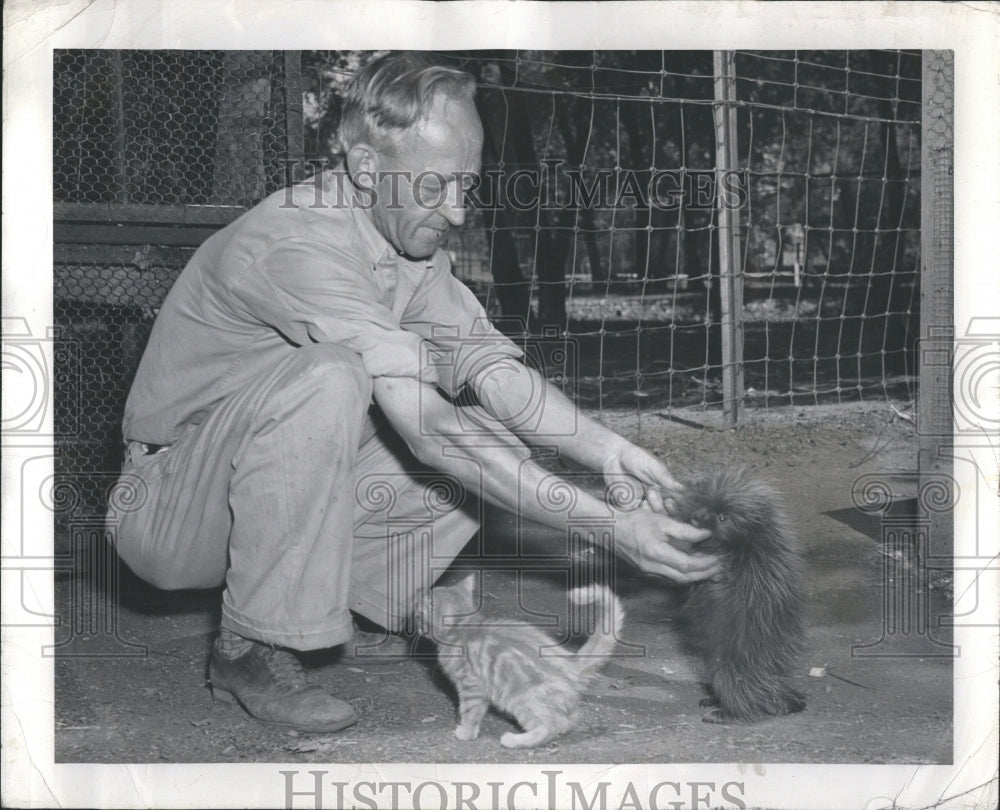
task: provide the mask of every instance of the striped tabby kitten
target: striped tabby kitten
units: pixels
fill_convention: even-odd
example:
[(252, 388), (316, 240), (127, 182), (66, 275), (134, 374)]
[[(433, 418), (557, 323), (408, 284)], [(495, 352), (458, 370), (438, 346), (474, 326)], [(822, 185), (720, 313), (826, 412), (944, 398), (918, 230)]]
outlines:
[(575, 655), (563, 652), (545, 632), (524, 622), (489, 623), (479, 614), (472, 575), (453, 586), (437, 586), (422, 596), (416, 611), (419, 632), (438, 644), (438, 662), (458, 691), (460, 721), (454, 734), (463, 741), (477, 738), (481, 720), (491, 705), (516, 719), (524, 733), (507, 732), (501, 736), (501, 745), (510, 748), (527, 748), (543, 744), (574, 727), (581, 695), (614, 648), (624, 614), (617, 597), (605, 586), (572, 589), (568, 595), (575, 606), (597, 603), (600, 609), (597, 628)]

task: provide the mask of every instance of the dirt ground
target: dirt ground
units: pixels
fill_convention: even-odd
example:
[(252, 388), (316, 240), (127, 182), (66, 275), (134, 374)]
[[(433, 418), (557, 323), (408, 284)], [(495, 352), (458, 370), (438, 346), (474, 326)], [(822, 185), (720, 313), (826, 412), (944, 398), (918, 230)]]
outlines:
[[(724, 726), (701, 723), (699, 664), (682, 646), (676, 624), (684, 590), (621, 567), (616, 586), (628, 613), (621, 655), (612, 660), (583, 704), (580, 727), (545, 747), (530, 751), (506, 751), (498, 743), (511, 721), (491, 713), (477, 741), (461, 742), (454, 737), (455, 705), (452, 691), (427, 655), (346, 657), (339, 651), (308, 656), (309, 675), (358, 707), (360, 722), (339, 734), (310, 735), (284, 731), (255, 722), (234, 706), (213, 702), (206, 681), (206, 661), (217, 620), (219, 591), (162, 593), (124, 572), (110, 603), (92, 575), (57, 575), (57, 597), (68, 627), (87, 628), (80, 605), (101, 613), (108, 632), (73, 637), (56, 660), (56, 762), (412, 762), (643, 763), (648, 762), (949, 763), (952, 756), (952, 668), (947, 630), (935, 626), (950, 602), (950, 573), (932, 570), (913, 604), (926, 606), (930, 634), (885, 632), (883, 575), (887, 559), (880, 520), (854, 508), (851, 487), (861, 474), (879, 473), (902, 505), (916, 493), (916, 440), (910, 414), (902, 402), (782, 408), (749, 413), (746, 426), (736, 431), (720, 428), (718, 416), (699, 412), (603, 413), (604, 422), (662, 455), (679, 474), (712, 459), (747, 462), (784, 493), (805, 549), (808, 581), (808, 642), (795, 676), (796, 686), (809, 695), (806, 712), (753, 725)], [(553, 616), (564, 601), (564, 576), (512, 569), (486, 569), (483, 579), (487, 611), (523, 618)], [(490, 511), (485, 535), (488, 549), (511, 541), (516, 529), (513, 518)], [(546, 529), (527, 530), (529, 548), (559, 541)], [(463, 566), (482, 564), (466, 554)]]

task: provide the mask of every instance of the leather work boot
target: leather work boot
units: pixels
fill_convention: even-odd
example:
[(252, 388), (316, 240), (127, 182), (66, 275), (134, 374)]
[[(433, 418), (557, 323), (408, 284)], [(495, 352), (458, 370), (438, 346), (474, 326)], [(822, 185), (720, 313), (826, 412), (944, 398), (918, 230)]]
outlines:
[(229, 660), (218, 653), (217, 642), (213, 647), (209, 664), (209, 677), (213, 698), (228, 703), (237, 702), (253, 717), (263, 722), (304, 732), (334, 732), (351, 725), (359, 718), (351, 703), (330, 696), (321, 686), (308, 682), (297, 658), (289, 651), (254, 642), (250, 650), (237, 659)]
[[(367, 659), (396, 660), (407, 658), (416, 647), (419, 638), (418, 634), (405, 632), (391, 633), (368, 622), (361, 624), (356, 619), (353, 623), (354, 632), (352, 640), (343, 644), (342, 661), (363, 661)], [(371, 626), (372, 630), (364, 629)]]

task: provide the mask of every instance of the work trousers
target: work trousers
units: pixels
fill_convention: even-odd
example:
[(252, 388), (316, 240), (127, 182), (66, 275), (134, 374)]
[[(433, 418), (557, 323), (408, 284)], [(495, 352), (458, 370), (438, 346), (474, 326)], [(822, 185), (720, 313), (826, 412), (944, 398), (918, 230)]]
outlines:
[(115, 504), (128, 506), (109, 511), (109, 530), (121, 558), (141, 577), (164, 589), (224, 587), (221, 625), (248, 638), (300, 650), (320, 649), (346, 642), (352, 637), (351, 609), (396, 632), (410, 616), (416, 591), (430, 586), (480, 527), (480, 504), (456, 480), (419, 465), (393, 430), (370, 416), (371, 383), (357, 355), (337, 345), (319, 344), (299, 348), (252, 384), (220, 403), (198, 424), (189, 427), (173, 445), (160, 449), (130, 442)]

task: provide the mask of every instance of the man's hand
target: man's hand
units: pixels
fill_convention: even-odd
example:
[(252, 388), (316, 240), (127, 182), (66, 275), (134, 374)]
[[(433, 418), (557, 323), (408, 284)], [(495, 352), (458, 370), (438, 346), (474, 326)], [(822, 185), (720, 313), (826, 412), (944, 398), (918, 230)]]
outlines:
[(641, 508), (631, 511), (617, 513), (616, 550), (644, 572), (668, 578), (683, 584), (697, 582), (720, 574), (722, 570), (720, 560), (713, 556), (701, 554), (689, 554), (672, 544), (676, 541), (684, 545), (700, 542), (710, 536), (709, 532), (677, 521), (670, 517), (645, 508)]
[(665, 464), (648, 452), (635, 445), (625, 442), (624, 446), (612, 453), (603, 463), (602, 470), (612, 504), (619, 506), (636, 506), (644, 501), (656, 511), (665, 514), (669, 511), (664, 502), (671, 500), (671, 495), (681, 492), (684, 488), (671, 474)]
[[(477, 430), (471, 432), (456, 418), (454, 405), (444, 400), (437, 392), (414, 379), (381, 377), (374, 380), (374, 396), (391, 424), (399, 432), (419, 461), (454, 476), (476, 494), (499, 506), (558, 530), (565, 537), (568, 512), (556, 510), (539, 496), (551, 474), (529, 460), (527, 448), (500, 423), (474, 408), (466, 418), (478, 414)], [(667, 514), (655, 512), (650, 501), (641, 501), (643, 487), (651, 492), (664, 485), (675, 490), (679, 486), (660, 461), (616, 436), (619, 451), (605, 469), (615, 483), (643, 481), (631, 509), (615, 509), (615, 550), (645, 572), (688, 584), (722, 573), (718, 559), (681, 550), (708, 537), (709, 532), (681, 523)], [(587, 491), (575, 489), (575, 516), (582, 519), (607, 520), (608, 504)], [(495, 441), (485, 444), (479, 437), (491, 432)]]

